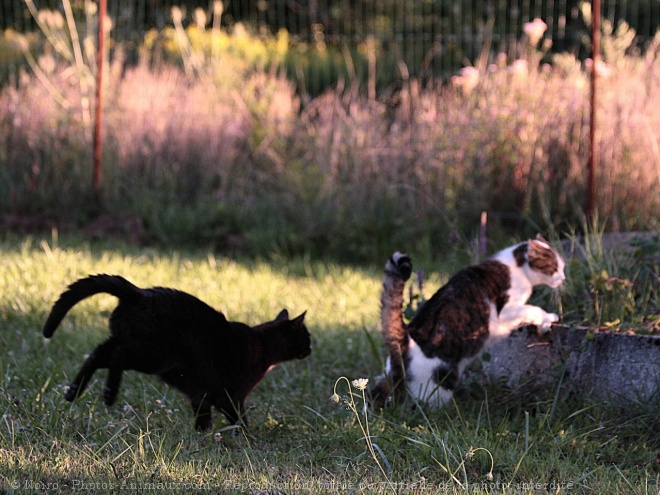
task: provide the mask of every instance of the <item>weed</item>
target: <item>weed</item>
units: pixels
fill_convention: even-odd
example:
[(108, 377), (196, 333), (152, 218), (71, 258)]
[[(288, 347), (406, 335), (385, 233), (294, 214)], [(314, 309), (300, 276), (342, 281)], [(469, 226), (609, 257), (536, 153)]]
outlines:
[(633, 235), (605, 235), (599, 220), (595, 219), (591, 225), (584, 224), (584, 235), (571, 234), (565, 244), (568, 248), (567, 283), (564, 291), (560, 293), (564, 321), (580, 323), (616, 331), (638, 330), (642, 333), (655, 333), (659, 306), (658, 293), (659, 287), (657, 256), (657, 244), (653, 237), (637, 237)]
[[(350, 381), (345, 377), (339, 377), (335, 383), (331, 400), (335, 403), (339, 403), (342, 399), (337, 393), (338, 384), (346, 382), (348, 393), (343, 397), (343, 402), (351, 412), (355, 418), (367, 447), (367, 451), (378, 467), (385, 479), (389, 483), (387, 473), (382, 464), (384, 464), (390, 472), (391, 467), (380, 447), (374, 442), (369, 429), (369, 419), (368, 415), (369, 405), (366, 396), (366, 390), (369, 379), (363, 378), (357, 379)], [(360, 407), (356, 402), (356, 396), (362, 402)], [(356, 394), (351, 387), (351, 384), (359, 393)]]

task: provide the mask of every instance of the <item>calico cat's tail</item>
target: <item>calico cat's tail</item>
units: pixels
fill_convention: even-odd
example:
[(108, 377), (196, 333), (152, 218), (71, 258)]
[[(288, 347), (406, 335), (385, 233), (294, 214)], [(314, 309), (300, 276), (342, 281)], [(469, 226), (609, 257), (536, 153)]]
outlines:
[(142, 294), (142, 290), (125, 279), (119, 276), (100, 274), (81, 279), (70, 285), (66, 291), (62, 293), (57, 301), (54, 305), (43, 329), (43, 336), (50, 339), (65, 316), (72, 307), (82, 300), (99, 293), (108, 293), (118, 298), (123, 301), (134, 301), (139, 299)]
[(376, 406), (382, 406), (390, 392), (400, 390), (405, 377), (405, 368), (403, 360), (407, 352), (410, 338), (403, 320), (403, 293), (405, 285), (412, 272), (412, 260), (406, 255), (395, 251), (388, 261), (385, 267), (385, 273), (381, 295), (381, 330), (389, 355), (388, 359), (389, 363), (388, 376), (381, 379), (371, 391), (373, 401)]
[(402, 307), (404, 287), (412, 272), (412, 262), (409, 256), (396, 251), (386, 263), (381, 296), (381, 331), (391, 356), (400, 356), (407, 351), (409, 337), (403, 321)]

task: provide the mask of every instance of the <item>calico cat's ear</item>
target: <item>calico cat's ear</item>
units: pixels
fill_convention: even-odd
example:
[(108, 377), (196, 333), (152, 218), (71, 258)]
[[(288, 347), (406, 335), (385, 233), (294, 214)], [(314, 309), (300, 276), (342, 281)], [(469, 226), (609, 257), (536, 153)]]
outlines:
[(279, 322), (288, 321), (289, 319), (289, 315), (287, 310), (285, 309), (283, 309), (277, 316), (274, 321), (275, 322)]
[(539, 233), (540, 234), (537, 234), (535, 239), (530, 239), (529, 244), (530, 249), (542, 249), (544, 250), (551, 249), (550, 243)]

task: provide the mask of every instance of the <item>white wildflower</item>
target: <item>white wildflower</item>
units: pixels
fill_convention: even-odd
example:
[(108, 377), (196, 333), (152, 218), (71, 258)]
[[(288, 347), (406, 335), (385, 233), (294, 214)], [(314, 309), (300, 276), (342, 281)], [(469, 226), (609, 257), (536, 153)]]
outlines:
[(223, 5), (222, 1), (218, 0), (213, 1), (213, 6), (214, 16), (220, 17), (222, 15), (223, 11)]
[(523, 27), (524, 32), (528, 38), (529, 42), (531, 46), (536, 46), (541, 39), (545, 33), (547, 29), (547, 24), (543, 20), (539, 18), (535, 18), (533, 21), (525, 23)]
[(517, 59), (509, 66), (508, 71), (512, 74), (517, 77), (522, 77), (526, 76), (529, 72), (529, 65), (527, 60), (521, 59)]
[(368, 380), (367, 378), (359, 378), (361, 379), (356, 379), (352, 381), (352, 385), (356, 388), (361, 391), (363, 391), (367, 388)]
[(471, 93), (474, 88), (478, 85), (480, 77), (479, 70), (474, 67), (469, 66), (463, 68), (459, 71), (458, 75), (452, 77), (452, 83), (456, 86), (462, 89), (463, 93), (467, 95)]
[(207, 16), (205, 11), (201, 8), (196, 8), (194, 12), (194, 19), (198, 29), (201, 31), (204, 31), (207, 21)]
[(183, 17), (183, 13), (180, 7), (175, 6), (171, 8), (171, 15), (174, 23), (179, 25), (182, 21)]
[(606, 78), (611, 76), (613, 72), (613, 70), (611, 66), (601, 60), (597, 60), (596, 65), (596, 74), (601, 77)]

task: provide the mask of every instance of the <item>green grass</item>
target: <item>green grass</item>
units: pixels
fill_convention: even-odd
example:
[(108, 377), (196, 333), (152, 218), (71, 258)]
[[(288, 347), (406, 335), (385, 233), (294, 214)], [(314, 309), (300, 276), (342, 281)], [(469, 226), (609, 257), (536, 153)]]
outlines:
[[(204, 252), (167, 252), (119, 245), (78, 243), (75, 239), (27, 239), (0, 242), (0, 493), (150, 493), (157, 490), (168, 493), (426, 493), (657, 493), (660, 488), (660, 419), (657, 414), (594, 403), (573, 396), (558, 384), (531, 397), (495, 387), (462, 390), (453, 405), (440, 411), (400, 408), (364, 416), (361, 392), (342, 381), (336, 386), (341, 397), (354, 400), (354, 410), (329, 400), (339, 377), (374, 379), (382, 370), (383, 349), (376, 329), (381, 266), (359, 268), (301, 259), (246, 260), (223, 258)], [(94, 272), (119, 273), (141, 286), (168, 285), (193, 293), (234, 319), (253, 324), (273, 317), (283, 306), (296, 314), (307, 309), (314, 354), (306, 360), (287, 363), (273, 370), (247, 399), (253, 426), (247, 431), (230, 429), (218, 415), (212, 433), (196, 434), (186, 399), (152, 377), (128, 372), (116, 405), (108, 409), (100, 398), (104, 373), (100, 371), (84, 396), (71, 405), (62, 394), (87, 353), (107, 334), (107, 318), (116, 301), (101, 295), (81, 303), (69, 315), (52, 341), (44, 344), (40, 330), (50, 306), (69, 282)], [(430, 275), (427, 292), (432, 290), (454, 265)], [(373, 450), (371, 455), (360, 426), (368, 426)]]

